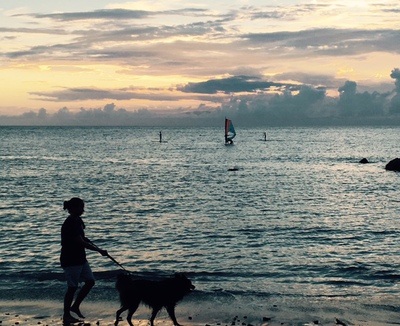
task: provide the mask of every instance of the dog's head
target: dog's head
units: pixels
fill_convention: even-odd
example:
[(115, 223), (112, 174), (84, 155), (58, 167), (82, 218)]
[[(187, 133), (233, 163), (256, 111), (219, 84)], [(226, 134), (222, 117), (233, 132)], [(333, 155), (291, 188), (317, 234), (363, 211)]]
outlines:
[(180, 273), (175, 273), (175, 279), (179, 285), (181, 289), (188, 293), (189, 292), (195, 289), (195, 287), (192, 283), (184, 274)]

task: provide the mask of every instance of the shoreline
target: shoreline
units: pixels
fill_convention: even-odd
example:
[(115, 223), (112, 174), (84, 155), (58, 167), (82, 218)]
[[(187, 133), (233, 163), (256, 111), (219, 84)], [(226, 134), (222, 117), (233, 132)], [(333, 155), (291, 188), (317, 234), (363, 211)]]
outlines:
[[(219, 308), (215, 303), (199, 304), (181, 302), (177, 307), (176, 312), (178, 322), (185, 326), (275, 326), (294, 325), (298, 326), (335, 325), (357, 326), (361, 325), (370, 326), (399, 325), (400, 314), (397, 308), (388, 309), (383, 306), (379, 310), (379, 306), (362, 308), (354, 302), (341, 302), (339, 307), (335, 305), (330, 307), (325, 304), (311, 306), (304, 302), (297, 306), (293, 306), (293, 302), (281, 307), (272, 307), (269, 312), (262, 313), (261, 309), (238, 307), (229, 310), (227, 306)], [(62, 325), (62, 301), (38, 300), (33, 301), (23, 300), (0, 300), (0, 326), (10, 326), (14, 325), (25, 326), (41, 325), (48, 326)], [(83, 311), (87, 318), (79, 325), (92, 326), (110, 326), (114, 325), (116, 311), (119, 307), (118, 302), (84, 302)], [(135, 326), (149, 326), (150, 309), (141, 305), (131, 320)], [(164, 310), (156, 317), (155, 326), (173, 326), (172, 322)], [(119, 325), (128, 326), (125, 311)]]

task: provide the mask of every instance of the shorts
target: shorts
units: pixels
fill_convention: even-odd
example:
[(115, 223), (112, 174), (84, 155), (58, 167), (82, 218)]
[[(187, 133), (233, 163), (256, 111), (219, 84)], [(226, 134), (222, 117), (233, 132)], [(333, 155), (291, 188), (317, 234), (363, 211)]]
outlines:
[(91, 281), (95, 281), (92, 271), (88, 263), (89, 262), (86, 262), (82, 265), (63, 267), (68, 287), (78, 287), (79, 283), (82, 282)]

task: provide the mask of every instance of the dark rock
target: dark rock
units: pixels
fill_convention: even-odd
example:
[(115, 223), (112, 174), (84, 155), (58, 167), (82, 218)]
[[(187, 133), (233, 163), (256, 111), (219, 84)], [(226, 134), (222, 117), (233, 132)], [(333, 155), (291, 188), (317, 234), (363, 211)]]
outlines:
[(359, 163), (360, 163), (364, 164), (369, 163), (368, 159), (364, 158), (360, 160)]
[(386, 164), (385, 168), (386, 170), (395, 171), (400, 171), (400, 158), (396, 158), (390, 161), (390, 162)]

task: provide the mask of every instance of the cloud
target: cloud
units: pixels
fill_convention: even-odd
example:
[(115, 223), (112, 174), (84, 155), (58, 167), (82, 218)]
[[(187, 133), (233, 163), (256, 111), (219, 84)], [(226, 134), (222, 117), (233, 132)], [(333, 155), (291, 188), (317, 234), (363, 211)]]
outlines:
[(391, 78), (395, 79), (396, 91), (399, 92), (400, 92), (400, 69), (398, 68), (394, 68), (396, 69), (393, 69), (390, 75)]
[(46, 34), (57, 35), (65, 35), (69, 34), (64, 30), (55, 28), (49, 29), (51, 28), (24, 28), (20, 27), (20, 28), (0, 27), (0, 33), (13, 33), (34, 34), (43, 34), (48, 35)]
[[(154, 13), (147, 12), (138, 13), (127, 10), (104, 10), (98, 12), (47, 14), (37, 14), (33, 17), (41, 20), (52, 17), (60, 22), (56, 28), (0, 28), (0, 33), (10, 33), (16, 39), (28, 34), (37, 34), (43, 37), (38, 38), (34, 46), (14, 47), (10, 50), (2, 49), (0, 55), (11, 59), (24, 58), (40, 61), (46, 61), (50, 59), (71, 60), (75, 62), (81, 59), (104, 63), (104, 60), (122, 59), (119, 64), (129, 69), (129, 65), (135, 67), (143, 63), (137, 64), (137, 60), (143, 60), (147, 66), (152, 66), (159, 61), (158, 57), (167, 62), (173, 61), (168, 57), (174, 58), (179, 55), (181, 64), (186, 63), (187, 66), (194, 67), (186, 54), (188, 48), (192, 50), (195, 44), (201, 50), (202, 46), (211, 48), (216, 46), (192, 39), (198, 37), (221, 37), (224, 30), (221, 21), (191, 22), (186, 24), (174, 24), (170, 25), (158, 24), (151, 25), (139, 22), (135, 23), (121, 19), (114, 19), (112, 15), (132, 15), (138, 19), (148, 17)], [(80, 24), (80, 19), (84, 21), (85, 17), (104, 17), (105, 23)], [(177, 12), (192, 13), (197, 12), (193, 9), (175, 11)], [(60, 35), (60, 38), (50, 38), (51, 42), (44, 37), (47, 36)], [(176, 42), (177, 38), (187, 39), (183, 42)], [(166, 48), (171, 50), (165, 52)]]
[(154, 101), (176, 101), (182, 98), (170, 93), (162, 93), (157, 90), (151, 91), (151, 89), (133, 88), (135, 87), (111, 90), (85, 87), (87, 88), (69, 88), (58, 91), (50, 92), (31, 92), (30, 94), (41, 98), (42, 100), (56, 102), (84, 101), (91, 100), (129, 100), (148, 99)]
[(275, 44), (277, 51), (290, 48), (301, 50), (310, 54), (321, 55), (337, 56), (361, 54), (383, 51), (395, 53), (400, 53), (400, 49), (397, 45), (400, 41), (400, 34), (398, 30), (385, 29), (371, 30), (345, 29), (329, 28), (314, 28), (316, 29), (303, 30), (294, 32), (284, 31), (286, 32), (254, 33), (244, 34), (240, 37), (253, 45)]
[[(137, 100), (142, 99), (156, 101), (178, 101), (183, 98), (201, 100), (215, 102), (221, 102), (223, 99), (218, 100), (217, 96), (211, 96), (221, 93), (219, 96), (223, 97), (226, 95), (237, 93), (252, 93), (268, 91), (281, 92), (288, 90), (293, 91), (299, 90), (301, 85), (295, 84), (266, 81), (257, 76), (233, 76), (233, 77), (209, 80), (204, 82), (192, 83), (167, 89), (158, 88), (156, 89), (137, 87), (131, 87), (116, 89), (103, 89), (90, 87), (80, 88), (66, 88), (58, 91), (40, 92), (31, 92), (30, 94), (38, 97), (42, 100), (54, 102), (86, 101), (89, 100)], [(210, 96), (202, 96), (206, 94)]]
[(272, 88), (282, 89), (287, 88), (293, 89), (299, 87), (296, 85), (284, 84), (260, 80), (260, 77), (242, 76), (236, 76), (227, 78), (219, 79), (215, 79), (197, 83), (188, 83), (187, 85), (177, 88), (183, 92), (212, 94), (215, 94), (219, 92), (227, 93), (248, 92), (252, 92), (268, 90)]
[[(346, 112), (355, 117), (364, 111), (353, 101), (369, 99), (377, 109), (368, 104), (370, 112), (395, 112), (400, 98), (400, 81), (398, 69), (392, 70), (392, 76), (396, 87), (390, 95), (385, 93), (391, 86), (373, 91), (379, 81), (386, 86), (391, 82), (388, 76), (380, 77), (393, 66), (390, 62), (398, 57), (400, 40), (399, 28), (381, 28), (391, 26), (396, 14), (380, 17), (376, 14), (386, 10), (395, 13), (394, 5), (366, 5), (359, 14), (360, 20), (337, 23), (339, 18), (355, 17), (357, 5), (340, 3), (331, 4), (247, 5), (222, 8), (217, 2), (213, 9), (202, 9), (189, 7), (176, 10), (137, 10), (116, 8), (120, 4), (112, 4), (114, 9), (68, 12), (53, 11), (49, 8), (34, 7), (37, 12), (28, 14), (27, 10), (3, 14), (7, 22), (0, 29), (0, 38), (4, 43), (0, 53), (7, 76), (18, 79), (14, 84), (30, 88), (30, 98), (24, 97), (24, 106), (48, 105), (54, 109), (50, 102), (73, 106), (82, 101), (84, 106), (91, 100), (98, 102), (128, 101), (143, 100), (153, 101), (155, 106), (170, 105), (177, 108), (185, 100), (202, 109), (184, 108), (185, 113), (196, 111), (197, 116), (203, 116), (199, 113), (220, 110), (280, 117), (295, 111), (296, 102), (301, 108), (295, 112), (308, 116), (339, 116)], [(123, 80), (127, 80), (139, 87), (118, 88)], [(70, 71), (84, 68), (89, 70), (77, 78)], [(164, 87), (150, 89), (147, 83), (155, 80)], [(370, 15), (376, 17), (376, 22), (363, 29), (364, 24), (372, 21)], [(335, 92), (341, 95), (336, 99), (328, 97)], [(174, 3), (168, 8), (177, 8), (182, 3)], [(351, 100), (358, 110), (350, 110)], [(136, 2), (131, 8), (143, 9)], [(50, 69), (45, 72), (39, 69), (45, 65)], [(170, 84), (180, 82), (179, 87)], [(58, 76), (57, 69), (63, 70)]]
[[(159, 26), (124, 24), (120, 22), (92, 26), (86, 29), (78, 25), (68, 26), (69, 32), (64, 37), (61, 25), (53, 30), (47, 29), (29, 28), (9, 30), (5, 28), (3, 33), (24, 34), (61, 35), (57, 43), (45, 42), (39, 43), (34, 46), (15, 47), (11, 50), (1, 49), (0, 55), (12, 59), (28, 59), (43, 62), (55, 58), (66, 61), (86, 60), (103, 64), (109, 60), (119, 60), (118, 64), (125, 67), (125, 71), (139, 67), (149, 67), (153, 74), (160, 72), (164, 75), (171, 74), (171, 64), (175, 65), (174, 74), (192, 75), (194, 73), (205, 76), (216, 76), (234, 72), (237, 66), (242, 65), (241, 54), (245, 55), (242, 49), (255, 48), (258, 52), (246, 52), (250, 65), (268, 65), (268, 61), (261, 61), (261, 57), (268, 56), (275, 60), (305, 57), (316, 58), (322, 55), (340, 57), (356, 55), (366, 55), (370, 53), (384, 52), (396, 54), (400, 53), (400, 32), (396, 30), (315, 29), (290, 32), (248, 33), (238, 34), (220, 20), (177, 25)], [(232, 57), (232, 53), (237, 53), (236, 59)]]
[(346, 81), (344, 85), (341, 87), (339, 87), (338, 91), (340, 92), (342, 96), (351, 96), (356, 94), (357, 84), (356, 82), (352, 81)]
[(47, 18), (59, 21), (89, 20), (90, 19), (140, 19), (149, 17), (151, 13), (147, 11), (137, 10), (113, 9), (107, 9), (103, 10), (99, 10), (82, 12), (66, 12), (62, 13), (40, 14), (33, 14), (29, 15), (25, 14), (17, 14), (13, 16), (29, 16), (40, 19)]
[[(185, 8), (177, 10), (152, 11), (121, 9), (105, 9), (89, 11), (52, 13), (16, 14), (12, 17), (27, 17), (35, 19), (32, 23), (46, 25), (47, 20), (53, 21), (54, 28), (21, 28), (17, 29), (1, 28), (0, 33), (64, 35), (54, 44), (45, 39), (34, 46), (14, 47), (10, 50), (0, 50), (2, 55), (11, 59), (26, 58), (44, 61), (56, 57), (63, 60), (87, 60), (104, 63), (104, 60), (120, 59), (119, 63), (127, 68), (138, 66), (137, 58), (143, 60), (149, 67), (157, 69), (163, 62), (180, 62), (180, 68), (185, 72), (193, 68), (196, 60), (201, 64), (203, 60), (211, 73), (203, 76), (218, 76), (232, 71), (221, 71), (224, 64), (211, 66), (207, 61), (209, 56), (232, 58), (232, 53), (237, 53), (236, 62), (228, 61), (231, 67), (239, 65), (242, 58), (241, 53), (246, 52), (251, 60), (255, 59), (249, 49), (257, 48), (257, 58), (267, 55), (276, 58), (292, 57), (364, 55), (377, 52), (399, 53), (400, 34), (398, 30), (386, 29), (322, 28), (304, 29), (296, 32), (288, 31), (253, 33), (243, 32), (249, 30), (241, 26), (248, 22), (252, 25), (254, 20), (262, 20), (280, 19), (291, 20), (298, 16), (305, 16), (316, 10), (329, 10), (329, 5), (295, 5), (288, 8), (283, 6), (243, 7), (238, 10), (217, 14), (206, 9), (192, 8)], [(172, 16), (178, 16), (186, 21), (181, 23), (167, 24)], [(175, 54), (180, 60), (173, 60)], [(205, 20), (199, 22), (199, 16)], [(261, 61), (253, 63), (260, 65)]]
[(157, 120), (157, 113), (155, 113), (146, 109), (141, 109), (134, 111), (128, 111), (123, 108), (117, 108), (114, 103), (110, 103), (101, 108), (81, 108), (77, 111), (73, 111), (66, 107), (61, 108), (53, 114), (48, 113), (46, 109), (42, 108), (37, 112), (32, 111), (26, 112), (18, 116), (3, 116), (0, 125), (75, 125), (79, 126), (86, 125), (94, 126), (99, 125), (106, 126), (111, 125), (146, 125), (150, 121)]
[[(387, 125), (400, 123), (400, 92), (397, 91), (400, 78), (400, 68), (392, 69), (391, 77), (395, 80), (395, 87), (393, 92), (380, 93), (376, 92), (358, 92), (358, 86), (356, 82), (348, 80), (337, 89), (340, 94), (339, 98), (329, 97), (323, 88), (315, 88), (308, 85), (296, 85), (295, 91), (285, 84), (281, 93), (255, 92), (261, 87), (265, 88), (280, 85), (244, 76), (239, 76), (218, 80), (211, 80), (211, 83), (195, 83), (184, 86), (184, 90), (198, 92), (192, 96), (203, 96), (208, 104), (201, 104), (197, 108), (183, 107), (167, 111), (155, 111), (144, 108), (133, 111), (123, 108), (119, 108), (113, 103), (108, 104), (102, 108), (82, 108), (78, 111), (73, 111), (65, 107), (52, 114), (43, 109), (36, 112), (30, 111), (18, 116), (2, 116), (0, 120), (2, 125), (22, 125), (26, 124), (41, 125), (122, 125), (165, 126), (216, 126), (225, 115), (235, 119), (237, 126), (334, 125), (348, 124)], [(139, 89), (133, 88), (119, 89), (118, 92), (108, 90), (90, 89), (76, 89), (65, 89), (60, 93), (47, 94), (54, 97), (53, 100), (60, 100), (64, 97), (76, 96), (74, 98), (86, 99), (88, 93), (90, 98), (97, 99), (136, 96)], [(219, 97), (213, 97), (218, 91), (230, 93)], [(221, 100), (218, 105), (211, 105), (211, 100), (217, 98)], [(143, 97), (152, 97), (149, 90)], [(146, 93), (143, 89), (141, 93)]]
[(176, 10), (158, 11), (133, 10), (125, 9), (117, 9), (104, 9), (91, 11), (79, 12), (65, 12), (61, 13), (39, 14), (16, 14), (13, 16), (29, 16), (40, 19), (46, 18), (58, 21), (62, 21), (66, 22), (70, 21), (89, 20), (123, 20), (142, 19), (156, 16), (157, 15), (184, 15), (197, 16), (200, 14), (205, 14), (208, 10), (193, 8), (188, 8)]
[(274, 75), (274, 79), (279, 80), (287, 80), (291, 81), (296, 84), (314, 86), (312, 87), (327, 89), (337, 89), (343, 82), (343, 80), (340, 80), (330, 75), (326, 74), (312, 74), (299, 71), (290, 71), (288, 72), (282, 73)]
[(399, 114), (400, 112), (400, 69), (398, 68), (394, 68), (396, 69), (393, 69), (390, 75), (391, 78), (395, 79), (395, 85), (396, 87), (394, 91), (394, 95), (391, 99), (390, 106), (390, 112), (395, 114)]
[(224, 96), (214, 96), (214, 94), (205, 94), (188, 93), (182, 95), (181, 90), (173, 87), (168, 89), (158, 88), (131, 87), (116, 89), (103, 89), (86, 87), (84, 88), (65, 88), (59, 91), (39, 92), (32, 92), (29, 94), (43, 101), (54, 102), (80, 102), (94, 100), (114, 100), (118, 101), (129, 100), (146, 100), (154, 102), (178, 102), (181, 100), (193, 100), (214, 103), (221, 103), (226, 100)]

